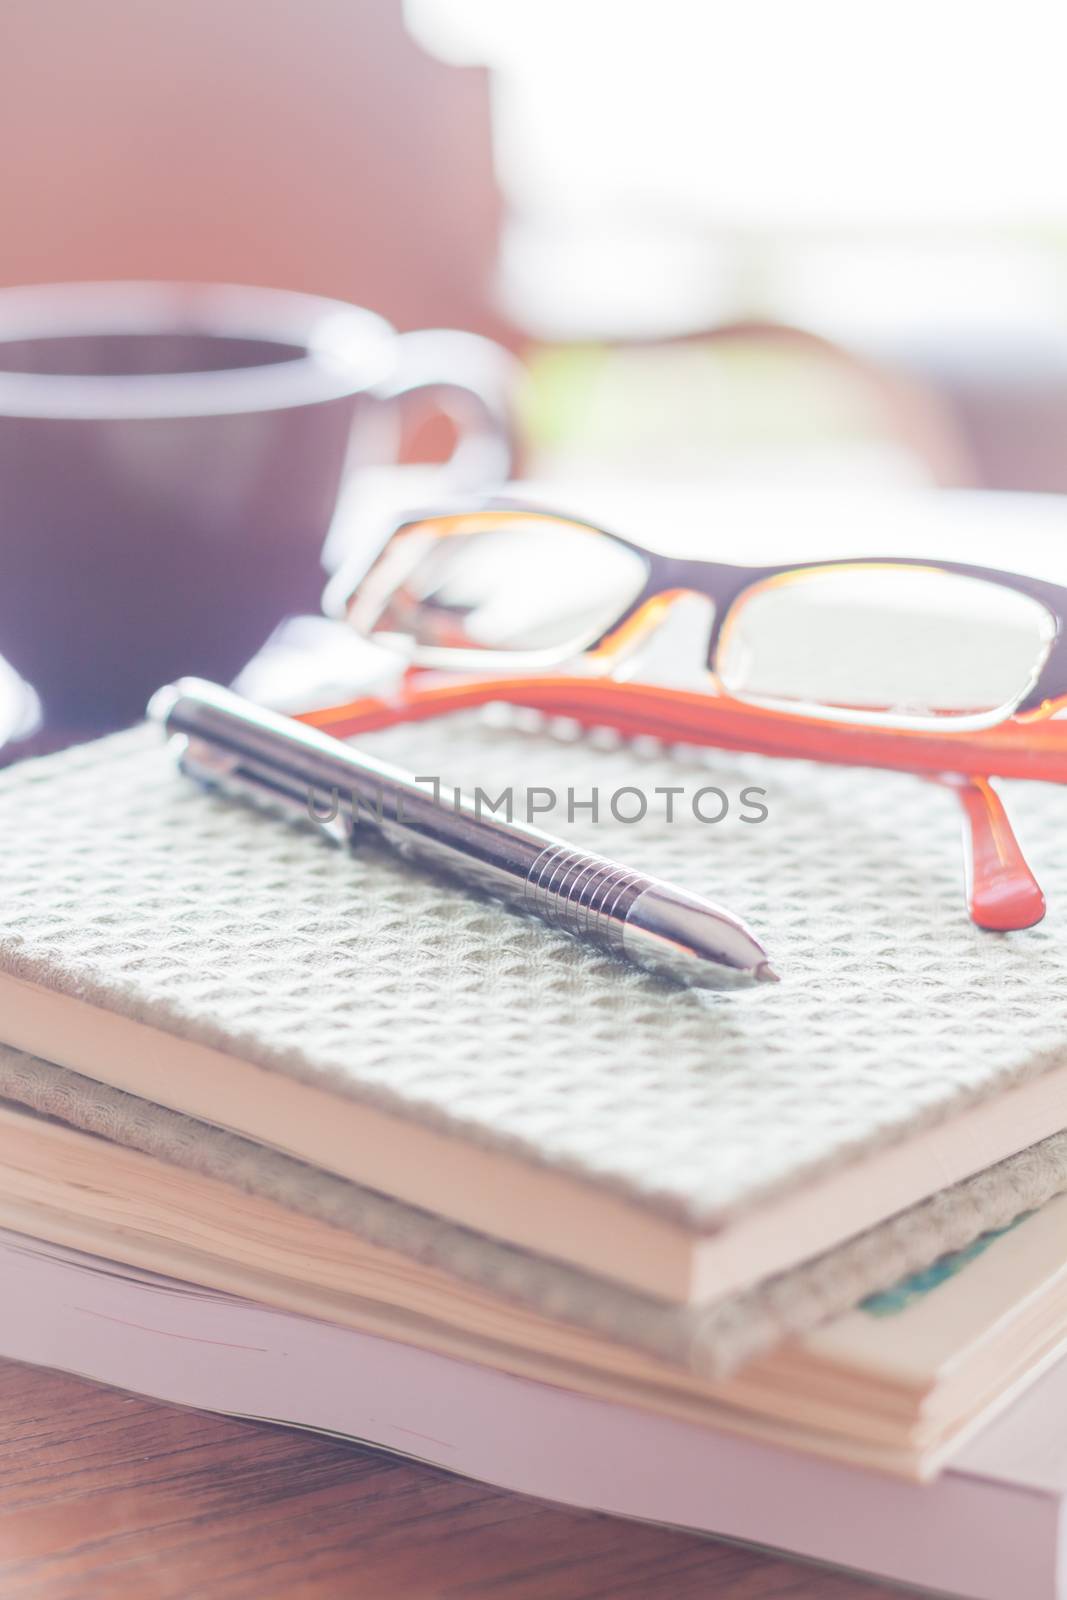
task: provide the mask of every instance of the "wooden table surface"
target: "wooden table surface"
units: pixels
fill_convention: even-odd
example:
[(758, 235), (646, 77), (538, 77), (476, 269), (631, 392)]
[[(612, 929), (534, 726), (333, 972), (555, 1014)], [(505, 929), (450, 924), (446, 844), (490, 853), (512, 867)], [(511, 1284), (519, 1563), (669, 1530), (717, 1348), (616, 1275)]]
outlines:
[(686, 1534), (558, 1507), (495, 1490), (383, 1453), (276, 1428), (194, 1413), (116, 1392), (71, 1377), (0, 1361), (0, 1596), (7, 1600), (418, 1600), (773, 1600), (889, 1600), (886, 1587)]

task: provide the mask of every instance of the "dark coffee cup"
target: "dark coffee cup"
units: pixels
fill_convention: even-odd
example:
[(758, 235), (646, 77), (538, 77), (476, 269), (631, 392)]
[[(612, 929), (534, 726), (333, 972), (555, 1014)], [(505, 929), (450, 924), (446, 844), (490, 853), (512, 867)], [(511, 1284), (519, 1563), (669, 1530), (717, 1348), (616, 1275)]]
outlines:
[(450, 488), (500, 477), (510, 464), (510, 437), (501, 385), (490, 375), (495, 347), (473, 336), (442, 332), (399, 335), (378, 316), (347, 304), (294, 293), (240, 287), (144, 283), (67, 285), (0, 290), (0, 654), (38, 691), (47, 719), (68, 726), (110, 727), (138, 718), (155, 687), (185, 673), (229, 682), (284, 615), (316, 609), (324, 578), (319, 559), (351, 462), (380, 445), (393, 401), (416, 390), (426, 390), (457, 421), (460, 437)]

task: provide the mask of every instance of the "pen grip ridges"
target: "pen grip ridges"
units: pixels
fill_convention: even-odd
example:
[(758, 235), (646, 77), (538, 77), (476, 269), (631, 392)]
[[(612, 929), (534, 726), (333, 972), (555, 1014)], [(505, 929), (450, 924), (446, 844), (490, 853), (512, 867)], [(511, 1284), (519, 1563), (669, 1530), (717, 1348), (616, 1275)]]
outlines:
[(551, 925), (578, 937), (592, 939), (617, 951), (622, 948), (622, 930), (626, 915), (636, 899), (650, 885), (647, 877), (599, 857), (558, 845), (551, 845), (538, 856), (527, 875), (523, 896), (523, 907)]

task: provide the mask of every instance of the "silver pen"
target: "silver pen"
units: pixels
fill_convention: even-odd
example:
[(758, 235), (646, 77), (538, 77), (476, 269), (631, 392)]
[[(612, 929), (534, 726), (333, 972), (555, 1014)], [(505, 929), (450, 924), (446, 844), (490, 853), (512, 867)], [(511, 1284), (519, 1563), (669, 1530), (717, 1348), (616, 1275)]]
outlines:
[[(741, 920), (716, 904), (534, 829), (483, 814), (473, 801), (462, 796), (444, 804), (409, 774), (288, 717), (261, 708), (230, 691), (199, 679), (184, 679), (155, 693), (148, 714), (180, 742), (179, 767), (200, 782), (268, 804), (300, 819), (316, 821), (337, 840), (352, 845), (365, 828), (404, 857), (434, 869), (619, 957), (696, 988), (736, 989), (778, 978), (762, 946)], [(345, 792), (351, 800), (347, 819), (336, 799)]]

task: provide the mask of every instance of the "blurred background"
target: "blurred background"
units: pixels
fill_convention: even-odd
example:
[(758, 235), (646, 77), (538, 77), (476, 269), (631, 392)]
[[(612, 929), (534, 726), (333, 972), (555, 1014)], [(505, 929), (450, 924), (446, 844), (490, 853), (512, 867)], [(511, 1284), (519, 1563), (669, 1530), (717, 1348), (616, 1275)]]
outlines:
[(521, 408), (528, 467), (540, 475), (609, 470), (834, 482), (923, 480), (1056, 489), (1067, 487), (1067, 180), (1063, 172), (1062, 17), (1048, 4), (894, 3), (660, 0), (654, 8), (621, 0), (537, 0), (181, 0), (4, 0), (0, 12), (0, 283), (139, 277), (223, 280), (307, 289), (373, 306), (401, 328), (446, 324), (482, 331), (523, 352), (530, 370)]
[[(976, 8), (959, 0), (860, 7), (845, 0), (657, 0), (655, 7), (624, 0), (204, 0), (1, 0), (0, 26), (0, 286), (111, 279), (207, 280), (310, 291), (372, 307), (401, 329), (455, 326), (493, 338), (522, 359), (517, 414), (522, 474), (564, 491), (584, 484), (957, 485), (1067, 491), (1067, 113), (1060, 83), (1065, 24), (1055, 8), (1025, 0)], [(449, 453), (452, 425), (416, 407), (405, 420), (401, 459), (437, 461)], [(84, 671), (68, 641), (70, 677)]]

